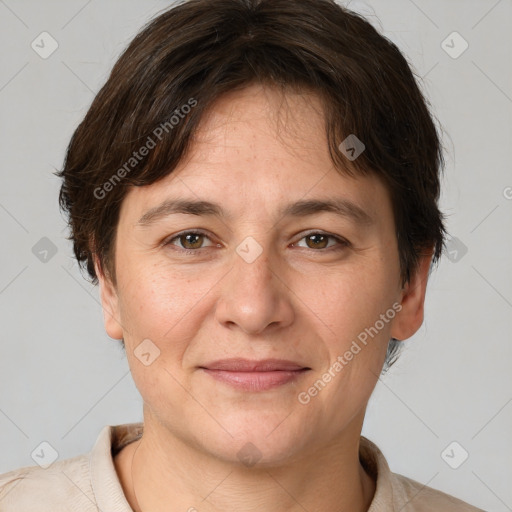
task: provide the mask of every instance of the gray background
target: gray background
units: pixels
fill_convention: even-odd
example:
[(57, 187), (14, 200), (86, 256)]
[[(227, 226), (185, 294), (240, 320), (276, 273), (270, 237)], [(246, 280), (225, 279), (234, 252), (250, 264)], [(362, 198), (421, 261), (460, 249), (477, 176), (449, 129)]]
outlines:
[[(443, 127), (447, 166), (441, 205), (454, 238), (427, 290), (426, 320), (389, 374), (380, 380), (370, 403), (363, 433), (378, 444), (388, 459), (391, 469), (491, 511), (512, 510), (512, 371), (512, 267), (512, 206), (511, 139), (512, 89), (511, 0), (408, 0), (348, 2), (353, 9), (363, 13), (404, 51), (417, 73)], [(102, 426), (142, 420), (142, 405), (120, 346), (105, 334), (98, 290), (87, 283), (78, 271), (57, 202), (60, 181), (51, 173), (62, 166), (64, 152), (71, 136), (123, 48), (149, 18), (172, 3), (167, 1), (0, 0), (0, 122), (1, 160), (0, 215), (1, 238), (0, 267), (1, 354), (0, 361), (0, 472), (35, 464), (30, 454), (43, 441), (49, 442), (63, 459), (89, 451)], [(59, 45), (53, 54), (44, 60), (30, 46), (43, 30), (49, 32)], [(44, 236), (51, 240), (58, 252), (41, 262), (32, 249)], [(453, 441), (460, 443), (449, 454), (452, 465), (459, 464), (466, 449), (470, 457), (455, 470), (440, 453)], [(455, 31), (470, 45), (466, 51), (456, 58), (464, 44)]]

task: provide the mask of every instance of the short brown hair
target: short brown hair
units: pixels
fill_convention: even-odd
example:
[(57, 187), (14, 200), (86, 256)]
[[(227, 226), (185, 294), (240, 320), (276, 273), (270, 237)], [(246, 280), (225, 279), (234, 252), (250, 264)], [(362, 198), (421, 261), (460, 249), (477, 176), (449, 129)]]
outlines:
[[(443, 249), (445, 229), (438, 205), (443, 157), (439, 136), (427, 101), (420, 91), (410, 67), (398, 48), (361, 16), (329, 0), (189, 0), (164, 11), (142, 29), (121, 55), (70, 141), (62, 170), (56, 174), (63, 179), (59, 197), (60, 206), (68, 215), (75, 256), (81, 266), (85, 266), (94, 284), (98, 283), (92, 254), (97, 254), (103, 272), (116, 284), (114, 250), (120, 207), (129, 187), (149, 185), (170, 174), (184, 156), (193, 134), (207, 109), (223, 94), (256, 83), (266, 84), (286, 90), (315, 92), (323, 103), (330, 156), (337, 170), (350, 175), (371, 173), (383, 179), (391, 196), (397, 236), (402, 282), (407, 282), (419, 263), (419, 257), (433, 250), (432, 265), (438, 261)], [(339, 148), (341, 142), (352, 133), (365, 144), (365, 151), (351, 163)], [(388, 350), (387, 363), (398, 350), (393, 339)], [(150, 145), (151, 149), (139, 155), (138, 149)]]

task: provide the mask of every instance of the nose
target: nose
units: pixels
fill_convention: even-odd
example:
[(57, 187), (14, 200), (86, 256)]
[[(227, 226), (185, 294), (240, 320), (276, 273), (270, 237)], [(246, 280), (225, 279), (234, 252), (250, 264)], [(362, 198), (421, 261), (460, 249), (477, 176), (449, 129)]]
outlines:
[(288, 326), (293, 322), (294, 315), (293, 302), (293, 292), (286, 283), (285, 272), (275, 257), (271, 259), (265, 250), (251, 262), (251, 258), (244, 258), (243, 246), (239, 252), (235, 252), (233, 258), (234, 262), (232, 270), (228, 273), (223, 281), (216, 310), (217, 321), (231, 329), (238, 328), (248, 335), (257, 335), (269, 330), (274, 330)]

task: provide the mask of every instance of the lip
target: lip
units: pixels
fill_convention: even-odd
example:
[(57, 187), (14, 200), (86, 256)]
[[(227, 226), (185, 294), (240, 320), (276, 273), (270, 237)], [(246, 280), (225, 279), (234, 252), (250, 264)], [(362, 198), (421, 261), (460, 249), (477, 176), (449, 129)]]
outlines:
[(292, 361), (279, 359), (253, 360), (238, 358), (219, 360), (200, 367), (200, 369), (213, 378), (239, 390), (250, 391), (263, 391), (275, 388), (297, 380), (310, 369)]
[(292, 371), (304, 369), (306, 367), (292, 361), (279, 359), (251, 360), (240, 358), (232, 358), (228, 359), (218, 360), (200, 367), (212, 370), (221, 370), (237, 372), (257, 372), (280, 371)]

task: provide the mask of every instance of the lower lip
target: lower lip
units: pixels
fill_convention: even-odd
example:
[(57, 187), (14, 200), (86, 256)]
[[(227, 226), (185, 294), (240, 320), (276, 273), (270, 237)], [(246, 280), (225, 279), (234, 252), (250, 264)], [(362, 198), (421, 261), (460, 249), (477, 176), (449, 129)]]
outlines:
[(235, 388), (246, 391), (263, 391), (278, 387), (296, 380), (300, 378), (308, 369), (304, 369), (291, 371), (260, 371), (246, 372), (219, 370), (215, 370), (203, 368), (203, 371), (215, 379), (225, 383)]

